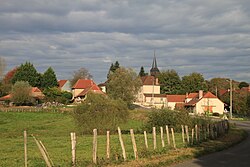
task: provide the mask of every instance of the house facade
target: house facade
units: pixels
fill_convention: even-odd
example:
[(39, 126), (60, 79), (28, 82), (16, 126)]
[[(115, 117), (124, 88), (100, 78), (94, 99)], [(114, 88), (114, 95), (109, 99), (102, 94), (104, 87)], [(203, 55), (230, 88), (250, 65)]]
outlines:
[(93, 80), (87, 79), (79, 79), (74, 85), (72, 88), (72, 93), (74, 102), (79, 103), (85, 100), (87, 94), (90, 92), (101, 94), (104, 94), (101, 90), (95, 83)]
[(212, 113), (216, 113), (223, 114), (224, 112), (224, 103), (213, 94), (211, 92), (203, 93), (203, 91), (199, 91), (199, 94), (198, 92), (194, 98), (194, 94), (191, 95), (193, 98), (190, 100), (190, 96), (188, 96), (189, 98), (186, 99), (186, 102), (185, 107), (191, 112), (198, 115), (203, 114), (204, 114), (207, 112)]

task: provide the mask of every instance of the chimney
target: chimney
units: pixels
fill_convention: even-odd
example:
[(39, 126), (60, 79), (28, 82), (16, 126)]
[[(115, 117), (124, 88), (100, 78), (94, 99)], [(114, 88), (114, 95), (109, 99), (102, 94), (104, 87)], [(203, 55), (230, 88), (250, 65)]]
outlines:
[(200, 100), (203, 96), (203, 90), (199, 90), (199, 98)]
[(155, 78), (155, 85), (158, 85), (159, 83), (158, 78)]

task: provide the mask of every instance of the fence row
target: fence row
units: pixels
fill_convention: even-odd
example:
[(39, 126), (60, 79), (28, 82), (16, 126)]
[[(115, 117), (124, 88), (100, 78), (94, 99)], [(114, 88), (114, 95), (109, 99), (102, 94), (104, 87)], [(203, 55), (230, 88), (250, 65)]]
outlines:
[[(215, 139), (218, 137), (223, 135), (228, 132), (229, 128), (229, 124), (227, 120), (201, 126), (195, 125), (195, 127), (189, 127), (186, 125), (181, 125), (181, 129), (182, 129), (181, 133), (182, 143), (186, 146), (192, 146), (200, 143), (209, 139)], [(174, 128), (169, 128), (167, 124), (165, 127), (160, 127), (160, 138), (161, 144), (160, 142), (161, 148), (169, 147), (173, 149), (177, 149), (176, 144), (176, 140)], [(48, 152), (42, 142), (43, 141), (39, 141), (33, 136), (34, 139), (39, 149), (42, 156), (48, 167), (55, 166), (49, 155)], [(93, 129), (93, 143), (92, 156), (92, 160), (94, 164), (98, 164), (98, 158), (97, 154), (98, 146), (97, 129)], [(77, 142), (76, 133), (73, 132), (70, 134), (71, 138), (71, 146), (72, 162), (72, 166), (76, 166), (76, 148)], [(119, 142), (121, 149), (121, 154), (124, 161), (128, 160), (127, 159), (127, 155), (126, 148), (124, 144), (123, 135), (119, 126), (117, 130), (118, 132)], [(139, 159), (138, 151), (134, 131), (133, 129), (130, 129), (130, 136), (133, 149), (133, 156), (135, 160)], [(110, 131), (107, 131), (106, 136), (106, 159), (109, 160), (110, 156), (111, 148)], [(153, 127), (152, 131), (153, 151), (157, 149), (157, 137), (156, 127)], [(25, 163), (25, 167), (27, 167), (27, 133), (28, 132), (24, 131), (24, 143)], [(144, 147), (147, 151), (149, 148), (148, 133), (145, 130), (143, 134), (144, 138)]]

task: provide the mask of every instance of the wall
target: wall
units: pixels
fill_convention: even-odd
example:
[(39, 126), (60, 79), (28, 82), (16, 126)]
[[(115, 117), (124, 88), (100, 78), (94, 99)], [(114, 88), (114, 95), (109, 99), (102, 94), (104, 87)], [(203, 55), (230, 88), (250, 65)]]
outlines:
[(196, 114), (203, 114), (204, 112), (204, 108), (207, 106), (212, 106), (212, 112), (214, 113), (216, 112), (220, 114), (223, 114), (224, 110), (224, 103), (222, 102), (217, 98), (204, 98), (200, 100), (196, 105)]

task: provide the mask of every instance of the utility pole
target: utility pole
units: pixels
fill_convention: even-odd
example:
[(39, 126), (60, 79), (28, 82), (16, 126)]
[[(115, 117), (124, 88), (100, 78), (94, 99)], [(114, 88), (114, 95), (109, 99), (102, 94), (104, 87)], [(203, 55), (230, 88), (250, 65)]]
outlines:
[(233, 110), (232, 101), (232, 79), (230, 79), (230, 119), (232, 119), (232, 108)]

